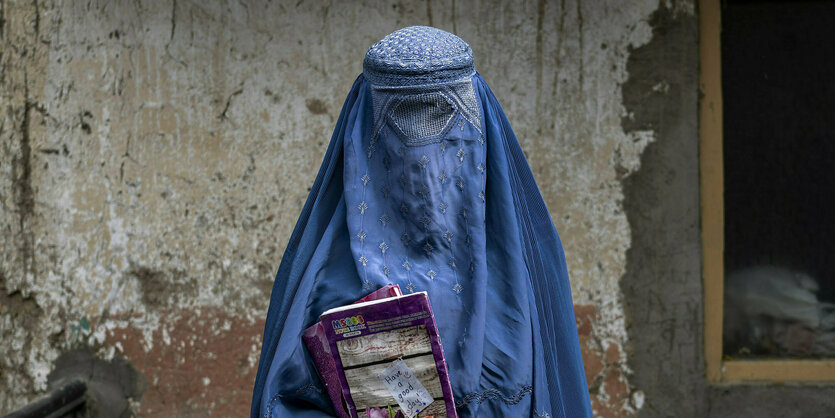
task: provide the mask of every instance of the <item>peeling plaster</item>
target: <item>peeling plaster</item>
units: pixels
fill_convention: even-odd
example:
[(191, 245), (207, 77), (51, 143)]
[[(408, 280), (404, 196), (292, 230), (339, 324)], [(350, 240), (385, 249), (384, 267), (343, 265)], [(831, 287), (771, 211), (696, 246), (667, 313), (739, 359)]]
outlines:
[[(265, 316), (273, 276), (325, 150), (345, 94), (356, 77), (366, 48), (384, 35), (403, 26), (428, 23), (455, 32), (473, 46), (477, 67), (500, 99), (527, 156), (565, 246), (575, 303), (596, 307), (589, 349), (624, 353), (627, 336), (619, 282), (632, 236), (623, 209), (622, 180), (639, 169), (641, 152), (656, 139), (653, 129), (624, 132), (621, 86), (629, 77), (626, 68), (629, 51), (649, 42), (653, 33), (647, 19), (660, 4), (653, 0), (632, 2), (563, 0), (558, 2), (400, 2), (381, 7), (378, 2), (181, 2), (121, 1), (4, 3), (0, 8), (7, 22), (3, 30), (4, 65), (13, 69), (0, 83), (4, 103), (11, 103), (0, 121), (3, 248), (0, 350), (15, 354), (0, 363), (0, 412), (18, 407), (46, 388), (47, 377), (60, 353), (85, 345), (107, 360), (126, 354), (132, 362), (144, 356), (115, 337), (126, 333), (137, 336), (144, 354), (186, 341), (175, 337), (177, 321), (219, 310), (238, 325), (222, 327), (251, 327)], [(258, 339), (241, 347), (246, 370), (255, 370)], [(631, 400), (621, 409), (629, 414), (642, 406), (642, 392), (629, 389)], [(616, 361), (617, 381), (628, 387), (630, 370), (624, 359)], [(664, 6), (679, 13), (694, 14), (692, 2), (676, 1)], [(605, 383), (595, 395), (607, 400)], [(195, 382), (217, 378), (195, 374)]]

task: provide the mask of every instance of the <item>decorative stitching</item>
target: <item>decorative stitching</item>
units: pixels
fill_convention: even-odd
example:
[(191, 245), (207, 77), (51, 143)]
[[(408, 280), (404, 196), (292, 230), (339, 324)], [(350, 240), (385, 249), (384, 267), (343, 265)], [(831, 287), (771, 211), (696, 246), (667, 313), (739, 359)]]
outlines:
[(434, 250), (434, 247), (427, 241), (423, 247), (423, 250), (426, 252), (427, 256), (431, 256), (432, 251)]
[(428, 215), (429, 214), (424, 214), (420, 221), (423, 225), (425, 231), (428, 231), (428, 229), (432, 221)]
[(364, 242), (367, 237), (367, 235), (364, 229), (364, 216), (366, 211), (369, 207), (365, 200), (366, 198), (366, 192), (367, 186), (371, 179), (367, 172), (359, 179), (363, 183), (361, 202), (356, 206), (360, 213), (360, 227), (356, 237), (360, 239), (360, 256), (358, 259), (361, 263), (363, 267), (363, 281), (362, 286), (363, 290), (370, 290), (373, 286), (370, 280), (368, 279), (367, 266), (369, 260), (365, 255), (365, 246)]
[(451, 243), (452, 239), (454, 235), (451, 231), (447, 230), (443, 235), (446, 240)]
[(421, 167), (425, 169), (427, 164), (431, 161), (430, 160), (426, 155), (423, 155), (419, 161), (418, 161), (421, 166)]
[(532, 386), (525, 386), (518, 392), (511, 396), (505, 396), (501, 391), (492, 388), (481, 392), (472, 393), (466, 396), (460, 401), (456, 403), (456, 408), (459, 409), (471, 403), (479, 404), (486, 400), (499, 400), (508, 405), (514, 405), (519, 403), (524, 397), (528, 393), (532, 392)]
[(276, 399), (281, 396), (280, 393), (276, 393), (271, 399), (268, 404), (268, 406), (267, 413), (265, 413), (264, 418), (269, 418), (272, 414), (272, 412), (273, 404)]
[(460, 294), (463, 290), (463, 286), (459, 283), (456, 283), (452, 288), (453, 291), (457, 293), (455, 294)]

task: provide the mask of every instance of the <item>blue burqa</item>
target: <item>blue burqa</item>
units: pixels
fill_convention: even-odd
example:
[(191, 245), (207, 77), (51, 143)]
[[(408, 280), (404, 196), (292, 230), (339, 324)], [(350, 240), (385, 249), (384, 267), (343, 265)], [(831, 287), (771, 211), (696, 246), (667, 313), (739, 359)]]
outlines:
[(357, 78), (343, 106), (323, 162), (282, 259), (272, 291), (251, 409), (251, 417), (332, 417), (333, 409), (301, 336), (324, 310), (354, 301), (388, 283), (398, 284), (405, 292), (428, 291), (446, 358), (457, 411), (461, 417), (589, 417), (591, 412), (562, 245), (521, 148), (500, 105), (482, 77), (474, 70), (472, 48), (455, 35), (430, 27), (410, 27), (396, 31), (372, 46), (366, 54), (363, 73)]

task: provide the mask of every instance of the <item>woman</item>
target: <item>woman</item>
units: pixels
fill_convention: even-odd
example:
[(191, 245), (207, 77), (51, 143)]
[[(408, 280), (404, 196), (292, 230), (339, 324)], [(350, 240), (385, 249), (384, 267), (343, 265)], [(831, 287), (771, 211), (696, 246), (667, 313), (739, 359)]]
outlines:
[(345, 102), (321, 168), (280, 264), (272, 293), (252, 406), (252, 416), (332, 417), (333, 409), (301, 340), (302, 333), (326, 309), (347, 304), (388, 283), (399, 284), (405, 292), (427, 291), (435, 313), (459, 416), (464, 417), (591, 417), (565, 260), (559, 238), (517, 140), (497, 100), (473, 65), (472, 49), (459, 37), (434, 28), (418, 26), (397, 30), (372, 46), (365, 56), (363, 74), (357, 78)]

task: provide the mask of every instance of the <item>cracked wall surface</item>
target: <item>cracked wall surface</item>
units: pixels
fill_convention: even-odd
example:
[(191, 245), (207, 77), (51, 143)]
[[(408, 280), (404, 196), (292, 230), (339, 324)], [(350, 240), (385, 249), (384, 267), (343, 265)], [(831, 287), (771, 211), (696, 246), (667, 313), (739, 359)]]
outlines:
[[(417, 24), (432, 25), (458, 34), (473, 47), (477, 67), (501, 102), (522, 145), (565, 245), (594, 409), (599, 416), (632, 415), (644, 405), (644, 392), (632, 382), (623, 298), (620, 287), (632, 234), (624, 208), (623, 181), (640, 168), (642, 150), (658, 139), (655, 125), (623, 129), (633, 110), (625, 108), (622, 87), (630, 77), (627, 64), (631, 52), (653, 40), (650, 18), (659, 7), (694, 20), (691, 2), (578, 0), (510, 2), (466, 1), (227, 1), (35, 1), (0, 2), (2, 53), (0, 137), (0, 228), (0, 352), (9, 353), (0, 359), (0, 412), (18, 408), (53, 383), (59, 357), (72, 350), (89, 349), (104, 362), (117, 357), (129, 361), (147, 386), (130, 400), (133, 412), (143, 416), (202, 415), (239, 415), (248, 407), (271, 284), (285, 246), (319, 166), (342, 103), (369, 45), (397, 28)], [(669, 87), (662, 80), (650, 89), (664, 95)]]

